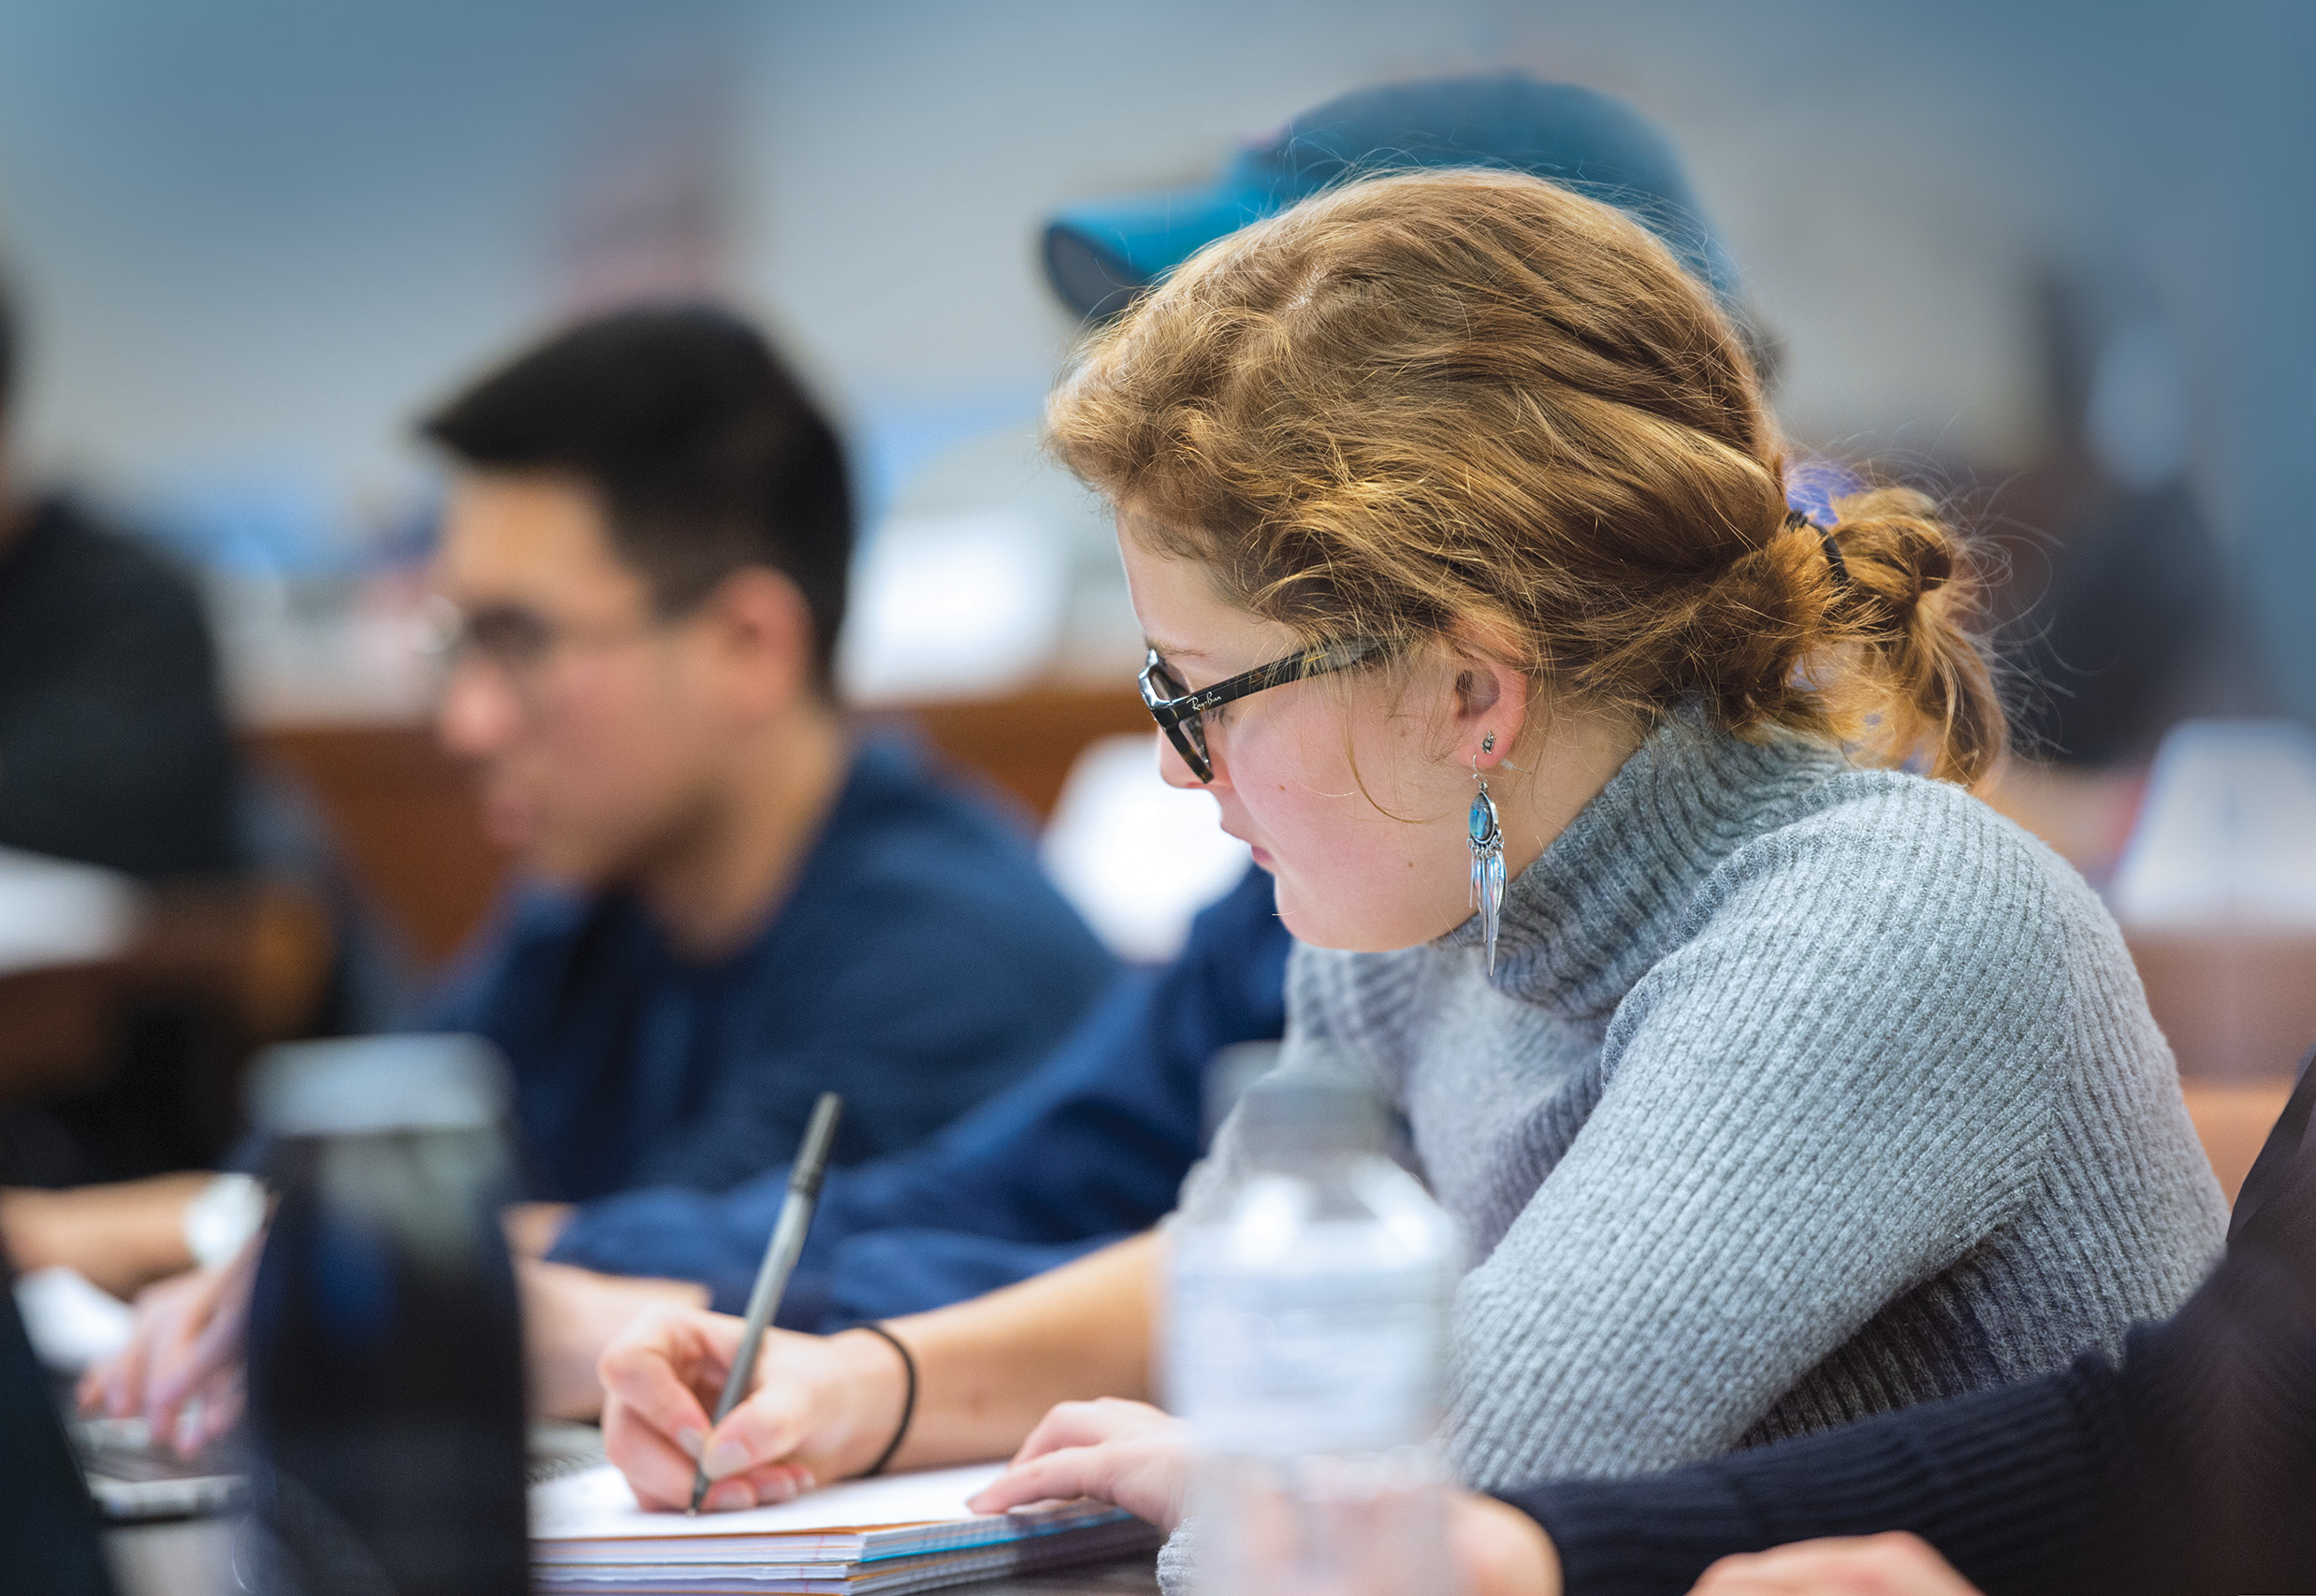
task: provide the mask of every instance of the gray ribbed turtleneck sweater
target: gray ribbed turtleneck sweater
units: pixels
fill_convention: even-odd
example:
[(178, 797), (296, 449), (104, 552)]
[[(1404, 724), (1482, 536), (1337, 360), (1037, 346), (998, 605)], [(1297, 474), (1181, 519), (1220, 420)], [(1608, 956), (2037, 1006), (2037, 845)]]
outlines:
[(2052, 1370), (2182, 1303), (2221, 1250), (2226, 1212), (2117, 926), (2077, 875), (2048, 849), (1953, 785), (1850, 766), (1833, 751), (1793, 738), (1756, 747), (1674, 716), (1508, 890), (1493, 978), (1484, 970), (1476, 921), (1436, 943), (1384, 955), (1297, 949), (1289, 970), (1289, 1033), (1282, 1066), (1370, 1071), (1405, 1116), (1422, 1174), (1466, 1234), (1473, 1264), (1457, 1295), (1453, 1458), (1466, 1483), (1492, 1489), (1553, 1475), (1638, 1473)]

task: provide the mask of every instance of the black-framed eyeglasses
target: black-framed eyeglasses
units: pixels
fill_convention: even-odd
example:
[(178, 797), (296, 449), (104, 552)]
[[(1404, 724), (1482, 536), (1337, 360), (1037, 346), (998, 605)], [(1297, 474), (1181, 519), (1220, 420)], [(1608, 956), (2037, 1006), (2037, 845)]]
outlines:
[(1381, 641), (1362, 640), (1307, 651), (1275, 660), (1193, 693), (1156, 648), (1151, 648), (1139, 680), (1142, 696), (1155, 720), (1201, 783), (1211, 782), (1214, 773), (1204, 736), (1202, 717), (1205, 712), (1268, 689), (1347, 668), (1384, 651)]

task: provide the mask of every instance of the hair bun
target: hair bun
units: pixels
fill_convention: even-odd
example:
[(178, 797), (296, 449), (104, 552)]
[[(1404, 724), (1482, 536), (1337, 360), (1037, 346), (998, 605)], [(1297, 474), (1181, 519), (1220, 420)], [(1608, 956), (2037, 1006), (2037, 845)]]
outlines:
[(1915, 545), (1920, 552), (1912, 573), (1917, 598), (1928, 595), (1945, 585), (1954, 574), (1955, 561), (1952, 543), (1942, 529), (1936, 539), (1915, 539)]
[(1933, 500), (1913, 489), (1884, 486), (1836, 500), (1833, 508), (1839, 519), (1828, 538), (1836, 543), (1848, 574), (1846, 601), (1828, 610), (1829, 639), (1861, 645), (1865, 652), (1854, 685), (1880, 702), (1875, 710), (1888, 754), (1927, 749), (1934, 774), (1968, 782), (1986, 773), (2003, 754), (2005, 729), (1987, 661), (1970, 627), (1977, 594), (1965, 546), (1943, 519)]

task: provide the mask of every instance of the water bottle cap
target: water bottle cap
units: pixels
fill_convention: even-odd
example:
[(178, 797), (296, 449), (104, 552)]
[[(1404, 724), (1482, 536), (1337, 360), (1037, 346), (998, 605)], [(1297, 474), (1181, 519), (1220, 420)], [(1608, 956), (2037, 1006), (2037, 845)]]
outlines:
[(1240, 1143), (1249, 1160), (1258, 1163), (1278, 1157), (1304, 1157), (1381, 1152), (1386, 1129), (1382, 1107), (1372, 1092), (1348, 1081), (1292, 1070), (1262, 1077), (1246, 1086), (1238, 1107)]
[(404, 1130), (483, 1128), (498, 1124), (511, 1100), (507, 1066), (496, 1047), (481, 1037), (464, 1035), (409, 1035), (283, 1044), (266, 1050), (254, 1066), (246, 1096), (254, 1124), (277, 1136), (338, 1136)]

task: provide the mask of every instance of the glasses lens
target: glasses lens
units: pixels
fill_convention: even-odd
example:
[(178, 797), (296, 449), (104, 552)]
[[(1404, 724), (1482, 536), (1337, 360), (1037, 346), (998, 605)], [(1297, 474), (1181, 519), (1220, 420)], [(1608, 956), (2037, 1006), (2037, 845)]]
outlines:
[(1203, 733), (1202, 717), (1193, 714), (1185, 718), (1173, 731), (1173, 740), (1187, 762), (1202, 780), (1212, 779), (1211, 759)]
[(1212, 778), (1211, 763), (1206, 751), (1201, 717), (1194, 713), (1172, 721), (1156, 714), (1158, 703), (1188, 697), (1188, 688), (1173, 668), (1153, 650), (1149, 655), (1143, 675), (1143, 692), (1173, 746), (1202, 782)]

